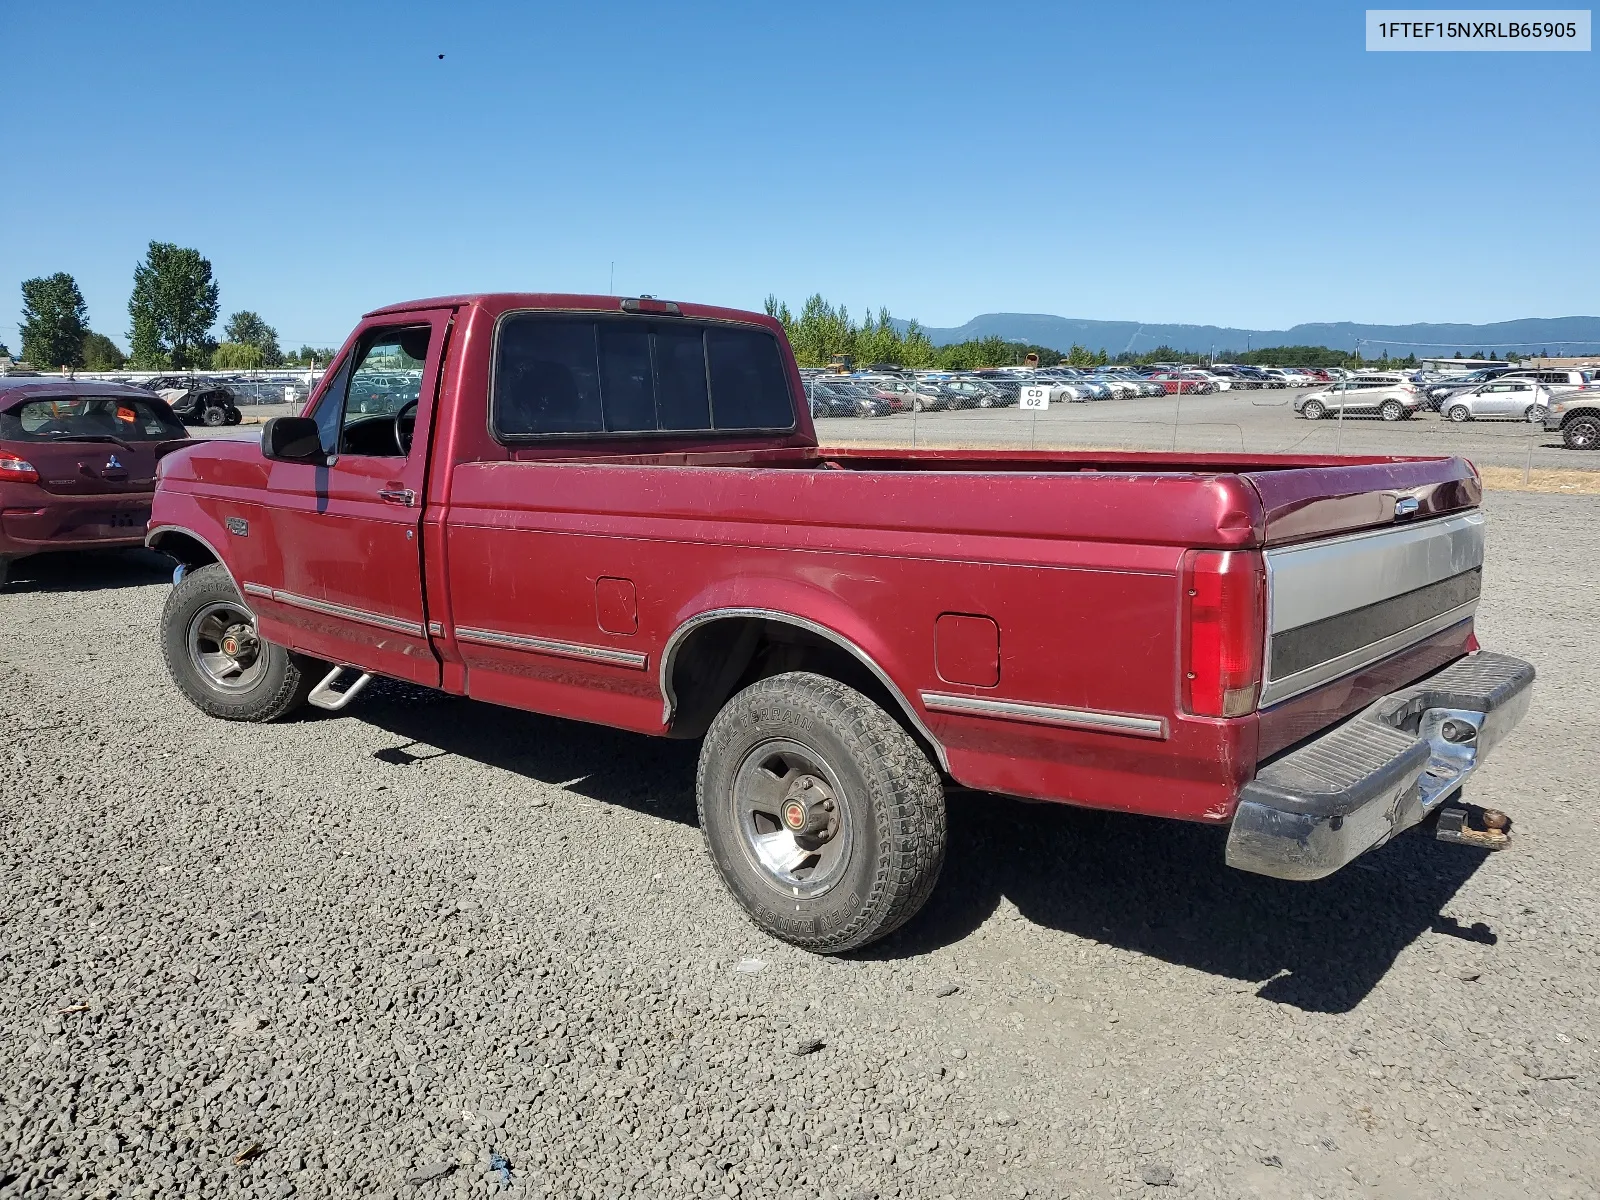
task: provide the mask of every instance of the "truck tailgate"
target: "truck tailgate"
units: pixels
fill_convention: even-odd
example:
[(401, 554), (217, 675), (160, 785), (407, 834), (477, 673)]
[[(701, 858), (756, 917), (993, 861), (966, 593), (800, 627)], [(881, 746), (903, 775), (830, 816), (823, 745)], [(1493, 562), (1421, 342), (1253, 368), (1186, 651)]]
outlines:
[(1269, 547), (1390, 525), (1399, 520), (1422, 520), (1479, 506), (1482, 485), (1470, 463), (1460, 457), (1352, 463), (1329, 458), (1324, 465), (1244, 472), (1242, 476), (1259, 495), (1263, 510), (1263, 544)]

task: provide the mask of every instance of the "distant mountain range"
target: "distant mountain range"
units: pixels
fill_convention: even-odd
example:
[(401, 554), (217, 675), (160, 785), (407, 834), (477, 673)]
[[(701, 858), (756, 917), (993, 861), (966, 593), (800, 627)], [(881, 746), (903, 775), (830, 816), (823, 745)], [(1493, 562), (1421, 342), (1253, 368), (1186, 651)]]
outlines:
[(1075, 342), (1091, 350), (1146, 352), (1164, 345), (1178, 351), (1201, 353), (1226, 349), (1240, 351), (1280, 345), (1319, 345), (1337, 349), (1360, 349), (1364, 357), (1390, 356), (1447, 357), (1459, 352), (1516, 350), (1522, 353), (1581, 354), (1600, 352), (1600, 317), (1530, 318), (1486, 324), (1437, 324), (1379, 325), (1342, 322), (1300, 324), (1285, 330), (1256, 330), (1216, 326), (1085, 320), (1041, 314), (989, 313), (954, 328), (926, 328), (929, 338), (940, 345), (993, 336), (1066, 350)]

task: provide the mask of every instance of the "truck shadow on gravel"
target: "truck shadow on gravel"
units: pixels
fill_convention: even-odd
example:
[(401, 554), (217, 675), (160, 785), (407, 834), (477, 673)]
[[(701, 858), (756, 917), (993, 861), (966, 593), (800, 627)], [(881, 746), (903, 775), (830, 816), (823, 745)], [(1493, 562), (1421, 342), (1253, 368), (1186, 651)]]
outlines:
[(174, 564), (172, 560), (155, 552), (139, 549), (47, 553), (10, 562), (5, 584), (0, 582), (0, 596), (28, 593), (84, 592), (104, 589), (149, 586), (171, 582)]
[(438, 750), (495, 767), (599, 801), (696, 827), (698, 823), (694, 786), (699, 743), (647, 737), (601, 726), (547, 717), (439, 693), (388, 680), (376, 680), (358, 706), (361, 720), (394, 734), (402, 743), (378, 753), (379, 760), (393, 764), (426, 759)]
[[(918, 957), (967, 939), (1009, 899), (1022, 918), (1038, 926), (1250, 984), (1266, 999), (1317, 1012), (1348, 1012), (1372, 991), (1407, 944), (1428, 932), (1494, 945), (1494, 933), (1464, 914), (1446, 915), (1442, 910), (1486, 856), (1481, 852), (1443, 845), (1420, 833), (1409, 834), (1323, 881), (1296, 884), (1245, 874), (1223, 865), (1225, 831), (1193, 824), (1017, 801), (982, 793), (954, 792), (949, 803), (949, 849), (941, 878), (926, 908), (899, 933), (854, 955), (869, 960)], [(362, 719), (395, 735), (398, 743), (377, 753), (381, 760), (426, 771), (426, 758), (442, 750), (603, 802), (687, 825), (697, 824), (694, 788), (698, 743), (660, 739), (510, 710), (381, 680), (360, 703)]]
[(916, 956), (966, 938), (1009, 898), (1023, 918), (1038, 925), (1249, 984), (1265, 999), (1316, 1012), (1348, 1012), (1374, 989), (1404, 947), (1430, 931), (1493, 946), (1494, 932), (1467, 917), (1465, 926), (1441, 911), (1488, 855), (1478, 850), (1444, 845), (1415, 830), (1320, 882), (1292, 883), (1243, 873), (1223, 865), (1225, 830), (1186, 823), (1019, 802), (988, 794), (952, 794), (950, 806), (950, 849), (939, 885), (924, 912), (890, 940), (861, 952), (867, 958)]

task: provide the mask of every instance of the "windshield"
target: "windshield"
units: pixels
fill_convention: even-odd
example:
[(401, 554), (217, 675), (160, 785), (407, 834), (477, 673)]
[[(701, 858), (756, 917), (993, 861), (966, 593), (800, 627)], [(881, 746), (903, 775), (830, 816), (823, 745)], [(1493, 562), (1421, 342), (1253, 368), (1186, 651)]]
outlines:
[(66, 397), (24, 402), (0, 414), (0, 440), (24, 441), (95, 440), (110, 438), (123, 442), (161, 441), (188, 437), (184, 427), (160, 406), (148, 400), (123, 397)]

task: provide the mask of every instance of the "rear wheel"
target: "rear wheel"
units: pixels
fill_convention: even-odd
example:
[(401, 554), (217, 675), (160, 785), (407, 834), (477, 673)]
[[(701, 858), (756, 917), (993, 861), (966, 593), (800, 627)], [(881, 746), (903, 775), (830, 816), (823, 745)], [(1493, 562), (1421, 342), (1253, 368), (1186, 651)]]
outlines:
[(171, 677), (186, 697), (204, 713), (227, 720), (261, 722), (274, 720), (300, 707), (326, 665), (259, 638), (254, 614), (244, 605), (224, 567), (212, 563), (186, 574), (170, 593), (163, 611), (160, 633), (163, 655)]
[(1326, 415), (1327, 409), (1319, 400), (1307, 400), (1302, 407), (1302, 416), (1308, 420), (1320, 420)]
[(1446, 415), (1449, 420), (1455, 423), (1465, 423), (1471, 419), (1471, 415), (1470, 411), (1466, 406), (1457, 404), (1453, 406), (1447, 411)]
[(1379, 411), (1382, 420), (1392, 422), (1404, 419), (1407, 414), (1405, 408), (1399, 401), (1390, 400), (1383, 403)]
[(866, 696), (829, 678), (795, 671), (761, 680), (735, 695), (712, 722), (701, 751), (697, 779), (699, 819), (712, 859), (723, 881), (756, 924), (772, 935), (816, 953), (838, 953), (863, 946), (892, 932), (922, 908), (937, 879), (945, 851), (946, 815), (940, 776), (911, 736)]
[(1600, 447), (1600, 417), (1585, 415), (1567, 421), (1562, 428), (1563, 443), (1568, 449), (1585, 450), (1593, 450)]

